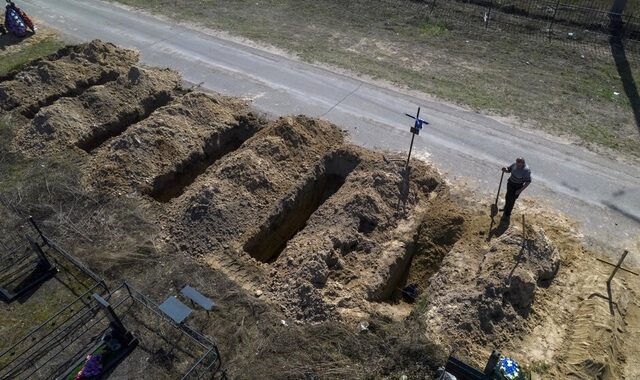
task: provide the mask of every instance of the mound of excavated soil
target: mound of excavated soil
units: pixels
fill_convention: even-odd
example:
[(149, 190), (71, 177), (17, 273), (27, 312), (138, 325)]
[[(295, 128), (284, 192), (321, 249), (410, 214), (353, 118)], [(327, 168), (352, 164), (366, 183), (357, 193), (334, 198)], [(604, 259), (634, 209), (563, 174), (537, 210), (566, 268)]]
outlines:
[(204, 253), (216, 252), (235, 245), (237, 250), (242, 250), (241, 238), (244, 232), (260, 224), (261, 218), (265, 217), (276, 202), (287, 194), (288, 190), (310, 170), (314, 162), (318, 160), (328, 151), (342, 144), (343, 134), (330, 124), (301, 117), (296, 118), (288, 117), (274, 122), (243, 144), (242, 148), (220, 159), (176, 204), (176, 222), (173, 234), (191, 250)]
[[(344, 144), (342, 134), (335, 126), (302, 117), (280, 119), (257, 134), (234, 152), (220, 159), (174, 204), (176, 222), (171, 228), (171, 239), (179, 243), (179, 249), (202, 256), (208, 263), (225, 271), (248, 289), (258, 290), (279, 303), (295, 318), (303, 320), (320, 320), (337, 317), (339, 308), (349, 311), (358, 308), (370, 300), (380, 300), (388, 297), (388, 284), (405, 264), (417, 227), (412, 219), (404, 220), (400, 212), (401, 165), (388, 160), (382, 155)], [(429, 197), (442, 181), (434, 170), (417, 163), (411, 176), (409, 197), (403, 201), (409, 210), (425, 205)]]
[[(268, 290), (288, 312), (303, 320), (319, 320), (341, 314), (348, 316), (366, 310), (369, 302), (385, 301), (390, 297), (410, 259), (417, 227), (415, 219), (411, 217), (405, 219), (400, 210), (399, 192), (402, 186), (401, 165), (387, 161), (383, 155), (348, 146), (323, 158), (308, 178), (301, 181), (289, 197), (279, 203), (261, 228), (281, 236), (291, 236), (286, 245), (274, 261), (270, 273), (271, 280)], [(412, 171), (409, 196), (405, 205), (411, 214), (417, 209), (427, 207), (429, 195), (441, 186), (442, 180), (436, 172), (424, 165), (416, 164)], [(323, 189), (325, 185), (316, 178), (332, 180), (342, 182), (341, 187), (313, 212), (305, 223), (296, 223), (295, 218), (306, 213), (306, 205), (289, 207), (291, 201), (295, 202)], [(268, 243), (272, 236), (258, 232), (245, 246), (250, 252), (260, 248), (259, 252), (271, 251)], [(283, 231), (289, 223), (295, 229), (302, 228), (296, 235)], [(281, 213), (288, 208), (290, 213)]]
[(221, 96), (211, 96), (200, 93), (190, 93), (159, 109), (142, 122), (132, 125), (121, 134), (95, 150), (87, 179), (90, 186), (98, 190), (125, 192), (134, 191), (156, 197), (160, 200), (168, 200), (180, 187), (180, 181), (185, 180), (202, 166), (235, 149), (261, 127), (256, 116), (250, 112), (244, 102)]
[(18, 108), (23, 115), (32, 118), (41, 107), (51, 104), (61, 97), (78, 95), (91, 86), (98, 84), (103, 84), (117, 79), (121, 73), (126, 73), (131, 65), (135, 64), (138, 60), (138, 54), (130, 50), (121, 49), (112, 44), (105, 43), (98, 41), (93, 42), (67, 49), (60, 53), (59, 59), (48, 59), (40, 60), (28, 65), (11, 80), (0, 83), (0, 112), (4, 112)]
[(173, 211), (170, 239), (175, 241), (182, 251), (201, 256), (211, 265), (222, 270), (248, 288), (252, 289), (263, 283), (260, 261), (255, 260), (243, 249), (246, 232), (262, 224), (278, 201), (289, 194), (290, 189), (305, 176), (326, 153), (343, 144), (343, 134), (336, 127), (327, 123), (302, 117), (287, 117), (275, 121), (244, 143), (240, 149), (221, 158), (195, 181), (183, 196), (177, 199)]
[(576, 232), (565, 218), (540, 210), (530, 202), (524, 230), (520, 221), (506, 228), (499, 226), (489, 233), (489, 212), (449, 194), (432, 202), (430, 211), (425, 213), (406, 282), (418, 284), (425, 296), (413, 315), (423, 321), (428, 336), (458, 356), (468, 358), (478, 367), (482, 369), (491, 350), (497, 349), (518, 359), (521, 364), (542, 366), (541, 378), (617, 379), (624, 373), (636, 373), (622, 366), (630, 349), (622, 337), (634, 332), (628, 325), (638, 326), (638, 320), (629, 310), (634, 292), (620, 280), (613, 281), (614, 313), (610, 311), (605, 282), (611, 268), (602, 268), (584, 248)]
[(31, 156), (74, 149), (81, 161), (84, 186), (100, 196), (126, 195), (148, 206), (161, 232), (157, 240), (147, 243), (157, 249), (170, 251), (178, 264), (187, 255), (215, 269), (246, 290), (269, 303), (287, 317), (304, 323), (337, 319), (355, 324), (370, 317), (419, 319), (425, 330), (415, 332), (473, 361), (480, 368), (493, 348), (502, 349), (526, 363), (552, 363), (547, 375), (613, 379), (625, 374), (619, 367), (630, 347), (621, 340), (639, 322), (626, 315), (627, 310), (638, 310), (626, 283), (615, 281), (616, 313), (610, 315), (603, 274), (585, 250), (567, 220), (528, 205), (526, 229), (517, 224), (490, 230), (489, 208), (459, 189), (453, 190), (432, 166), (414, 160), (407, 174), (399, 157), (346, 144), (343, 131), (328, 122), (297, 116), (267, 122), (239, 99), (183, 90), (176, 72), (139, 67), (136, 53), (97, 41), (60, 50), (56, 55), (28, 64), (23, 71), (0, 83), (0, 112), (15, 115), (26, 124), (16, 128), (13, 148)]
[(530, 313), (538, 287), (548, 287), (559, 269), (560, 259), (558, 251), (545, 235), (543, 230), (533, 226), (528, 226), (526, 240), (523, 240), (522, 231), (512, 228), (499, 237), (493, 239), (490, 244), (477, 245), (478, 239), (463, 236), (445, 256), (440, 264), (440, 269), (431, 279), (428, 289), (429, 301), (426, 308), (427, 328), (432, 335), (446, 339), (449, 346), (456, 347), (464, 346), (460, 340), (492, 345), (508, 339), (512, 335), (522, 334), (525, 322)]
[(145, 118), (158, 108), (167, 104), (176, 96), (182, 80), (179, 74), (170, 70), (148, 69), (133, 65), (126, 75), (120, 75), (117, 80), (103, 85), (93, 86), (77, 97), (63, 97), (52, 104), (39, 110), (28, 128), (20, 130), (17, 135), (16, 142), (24, 151), (35, 155), (47, 151), (56, 151), (73, 145), (90, 152), (109, 138), (120, 133), (130, 125)]

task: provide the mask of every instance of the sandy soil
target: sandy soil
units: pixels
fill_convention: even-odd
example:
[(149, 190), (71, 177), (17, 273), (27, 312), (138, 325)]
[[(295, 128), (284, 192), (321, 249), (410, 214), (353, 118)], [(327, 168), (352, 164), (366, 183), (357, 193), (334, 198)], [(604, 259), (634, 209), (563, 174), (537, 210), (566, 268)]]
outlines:
[[(397, 320), (420, 319), (426, 328), (419, 333), (481, 368), (494, 347), (517, 358), (546, 378), (632, 378), (638, 374), (637, 349), (627, 338), (639, 336), (638, 304), (635, 295), (639, 279), (621, 273), (613, 283), (613, 315), (610, 310), (605, 282), (609, 268), (595, 260), (592, 252), (586, 251), (571, 221), (531, 202), (522, 202), (510, 226), (491, 224), (488, 204), (481, 203), (463, 189), (453, 187), (429, 164), (414, 160), (408, 173), (401, 159), (392, 154), (367, 150), (346, 143), (344, 133), (335, 125), (298, 115), (268, 121), (240, 100), (181, 89), (178, 73), (138, 66), (136, 53), (96, 41), (61, 51), (58, 56), (30, 64), (14, 78), (0, 83), (0, 111), (26, 120), (25, 127), (17, 131), (12, 147), (26, 155), (57, 154), (70, 148), (80, 155), (84, 186), (92, 193), (134, 198), (148, 206), (160, 232), (153, 245), (180, 258), (190, 258), (215, 269), (244, 290), (245, 296), (259, 298), (301, 325), (336, 320), (358, 323), (374, 315)], [(414, 303), (402, 290), (412, 283), (420, 294)], [(520, 218), (526, 208), (524, 225)]]

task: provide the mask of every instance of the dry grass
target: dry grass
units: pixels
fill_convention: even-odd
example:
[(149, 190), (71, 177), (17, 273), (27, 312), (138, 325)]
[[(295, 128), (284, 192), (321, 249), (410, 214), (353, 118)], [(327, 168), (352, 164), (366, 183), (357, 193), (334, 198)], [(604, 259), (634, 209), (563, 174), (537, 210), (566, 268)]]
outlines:
[[(40, 222), (46, 233), (63, 246), (71, 245), (78, 256), (86, 256), (97, 270), (107, 271), (112, 270), (115, 266), (131, 264), (138, 256), (138, 252), (149, 250), (149, 241), (144, 236), (153, 236), (154, 232), (148, 217), (140, 207), (127, 199), (109, 199), (96, 197), (83, 191), (80, 184), (79, 157), (73, 152), (69, 151), (57, 157), (42, 157), (27, 159), (10, 151), (7, 143), (10, 139), (12, 129), (9, 124), (15, 126), (19, 121), (6, 118), (0, 122), (0, 130), (3, 137), (0, 149), (3, 153), (0, 157), (0, 188), (9, 205), (24, 216), (30, 215)], [(99, 255), (95, 254), (95, 247), (100, 247)]]

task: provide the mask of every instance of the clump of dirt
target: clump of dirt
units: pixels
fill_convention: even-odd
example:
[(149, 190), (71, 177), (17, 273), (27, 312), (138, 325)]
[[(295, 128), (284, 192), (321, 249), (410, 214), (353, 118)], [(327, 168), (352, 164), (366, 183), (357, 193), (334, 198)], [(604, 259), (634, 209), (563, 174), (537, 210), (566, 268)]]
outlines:
[(134, 51), (119, 48), (114, 45), (96, 40), (67, 50), (68, 54), (54, 60), (42, 59), (28, 65), (11, 80), (0, 83), (0, 112), (4, 112), (19, 108), (21, 114), (29, 118), (33, 117), (41, 107), (51, 104), (61, 97), (78, 95), (91, 86), (116, 80), (122, 72), (126, 73), (131, 65), (135, 64), (138, 60), (138, 54)]
[(215, 160), (240, 146), (243, 142), (262, 127), (261, 119), (249, 110), (244, 102), (223, 96), (212, 96), (195, 92), (181, 97), (174, 102), (157, 110), (147, 119), (131, 126), (120, 135), (94, 150), (87, 178), (89, 186), (100, 191), (127, 193), (134, 192), (150, 195), (162, 201), (167, 201), (180, 194), (183, 188)]
[(181, 77), (176, 71), (157, 69), (148, 69), (133, 65), (126, 75), (122, 75), (114, 82), (92, 87), (77, 97), (64, 97), (56, 101), (51, 105), (40, 109), (28, 127), (17, 132), (16, 143), (25, 154), (40, 154), (44, 151), (57, 151), (74, 145), (88, 152), (99, 146), (107, 140), (123, 132), (129, 126), (147, 117), (158, 108), (169, 103), (169, 101), (180, 93)]
[(428, 332), (435, 337), (440, 337), (450, 346), (464, 349), (466, 342), (495, 345), (507, 340), (512, 336), (522, 334), (525, 330), (526, 320), (530, 313), (537, 290), (541, 287), (548, 287), (558, 271), (560, 260), (558, 251), (545, 235), (544, 230), (535, 226), (527, 226), (526, 239), (521, 230), (510, 228), (505, 233), (488, 243), (482, 244), (477, 233), (473, 237), (473, 230), (466, 233), (443, 259), (437, 273), (432, 277), (427, 291), (428, 297), (425, 314)]

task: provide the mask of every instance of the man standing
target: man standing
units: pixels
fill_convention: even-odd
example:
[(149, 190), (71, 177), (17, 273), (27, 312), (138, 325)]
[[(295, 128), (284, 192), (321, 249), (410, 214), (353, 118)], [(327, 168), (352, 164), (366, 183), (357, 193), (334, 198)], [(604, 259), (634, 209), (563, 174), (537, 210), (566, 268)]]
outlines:
[(522, 192), (528, 187), (531, 182), (531, 171), (525, 162), (524, 158), (518, 157), (515, 163), (507, 167), (502, 168), (502, 172), (507, 172), (511, 174), (508, 180), (507, 187), (507, 191), (505, 201), (505, 205), (503, 211), (502, 221), (508, 222), (516, 200)]

